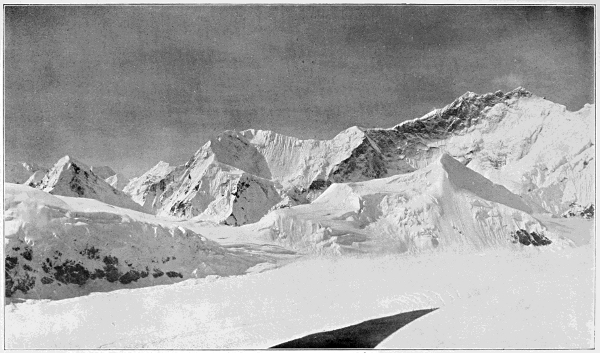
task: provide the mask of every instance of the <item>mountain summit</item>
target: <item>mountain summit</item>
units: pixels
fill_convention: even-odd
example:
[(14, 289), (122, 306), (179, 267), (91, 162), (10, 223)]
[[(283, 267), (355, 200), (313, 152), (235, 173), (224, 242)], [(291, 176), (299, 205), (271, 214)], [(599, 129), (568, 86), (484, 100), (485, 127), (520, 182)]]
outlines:
[[(588, 204), (593, 201), (594, 163), (594, 105), (587, 105), (578, 112), (569, 112), (563, 106), (538, 97), (520, 87), (507, 93), (498, 92), (479, 95), (469, 91), (443, 108), (434, 110), (423, 117), (403, 122), (389, 129), (351, 127), (329, 140), (303, 140), (264, 130), (226, 131), (207, 143), (184, 165), (159, 173), (155, 171), (142, 177), (143, 183), (132, 181), (125, 189), (139, 205), (144, 205), (151, 212), (189, 218), (205, 213), (219, 216), (213, 219), (226, 220), (235, 198), (239, 185), (243, 184), (252, 189), (259, 205), (248, 218), (240, 215), (250, 211), (245, 207), (235, 217), (248, 221), (236, 221), (231, 224), (241, 224), (265, 214), (269, 209), (307, 203), (313, 200), (333, 183), (356, 182), (412, 172), (426, 166), (445, 153), (523, 198), (532, 207), (539, 211), (561, 214), (574, 204)], [(245, 181), (240, 183), (242, 173)]]
[(142, 212), (146, 212), (143, 208), (131, 200), (129, 196), (114, 188), (101, 178), (94, 173), (87, 165), (67, 155), (59, 160), (42, 179), (39, 183), (31, 185), (41, 190), (56, 195), (75, 197), (81, 197), (95, 199), (115, 206), (127, 208)]

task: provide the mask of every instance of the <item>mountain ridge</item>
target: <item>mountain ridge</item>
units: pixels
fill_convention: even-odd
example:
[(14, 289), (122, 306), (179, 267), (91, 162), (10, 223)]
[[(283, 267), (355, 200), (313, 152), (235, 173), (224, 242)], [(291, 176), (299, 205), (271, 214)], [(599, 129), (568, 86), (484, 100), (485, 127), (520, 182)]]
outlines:
[[(226, 131), (209, 141), (195, 153), (188, 163), (178, 167), (185, 171), (179, 176), (173, 175), (147, 183), (156, 183), (155, 189), (164, 189), (161, 196), (152, 196), (162, 200), (153, 209), (162, 214), (176, 215), (176, 211), (163, 208), (163, 204), (168, 198), (171, 209), (175, 202), (173, 194), (184, 195), (188, 190), (177, 191), (183, 184), (179, 179), (190, 170), (197, 160), (214, 156), (214, 160), (272, 182), (279, 195), (275, 200), (266, 203), (278, 208), (309, 203), (333, 183), (363, 181), (412, 172), (426, 166), (443, 153), (448, 153), (459, 161), (498, 183), (508, 180), (510, 190), (525, 197), (532, 206), (550, 213), (560, 214), (590, 190), (590, 162), (593, 157), (593, 135), (587, 127), (593, 119), (593, 105), (587, 105), (578, 112), (569, 112), (562, 106), (540, 98), (520, 87), (506, 93), (500, 91), (479, 95), (468, 91), (454, 101), (419, 118), (405, 121), (390, 128), (363, 128), (355, 126), (342, 131), (330, 140), (304, 140), (267, 130)], [(578, 171), (570, 175), (572, 184), (556, 176), (554, 182), (538, 183), (526, 188), (512, 175), (517, 165), (526, 157), (533, 161), (522, 167), (526, 174), (537, 168), (535, 159), (540, 159), (542, 147), (535, 149), (536, 138), (544, 129), (544, 125), (559, 120), (562, 115), (583, 122), (572, 129), (588, 139), (590, 144), (580, 147), (585, 153)], [(534, 136), (520, 136), (510, 140), (509, 128), (524, 130), (533, 128)], [(577, 143), (574, 139), (567, 142), (565, 158), (576, 157)], [(127, 186), (130, 195), (136, 194), (140, 204), (145, 204), (143, 192), (135, 191), (133, 186)], [(561, 122), (550, 124), (554, 130), (561, 130)], [(557, 195), (547, 196), (548, 187)], [(492, 139), (496, 145), (486, 143), (486, 139)], [(200, 186), (186, 184), (187, 189)], [(561, 197), (565, 192), (575, 196)], [(527, 157), (532, 150), (536, 156)], [(197, 215), (201, 210), (191, 212)]]

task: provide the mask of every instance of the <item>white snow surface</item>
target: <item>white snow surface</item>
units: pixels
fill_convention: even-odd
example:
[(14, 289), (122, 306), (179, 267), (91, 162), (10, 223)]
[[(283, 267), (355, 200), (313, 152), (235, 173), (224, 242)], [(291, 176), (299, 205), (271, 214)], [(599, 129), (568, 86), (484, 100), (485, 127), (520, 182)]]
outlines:
[[(267, 176), (263, 167), (257, 159), (258, 153), (247, 147), (243, 141), (228, 138), (227, 134), (207, 142), (184, 166), (172, 167), (162, 161), (145, 174), (133, 180), (123, 190), (131, 196), (133, 200), (150, 211), (163, 216), (176, 216), (182, 218), (193, 218), (233, 225), (238, 225), (256, 222), (282, 199), (273, 182), (260, 176)], [(220, 163), (220, 159), (228, 160), (230, 164)], [(235, 167), (244, 164), (245, 171)]]
[(409, 324), (380, 344), (387, 348), (471, 347), (482, 348), (590, 348), (593, 344), (593, 248), (588, 246), (558, 251), (536, 248), (524, 248), (520, 251), (493, 249), (478, 253), (437, 252), (429, 254), (305, 259), (275, 270), (251, 275), (223, 278), (192, 279), (172, 285), (92, 294), (88, 296), (57, 301), (30, 301), (6, 306), (6, 348), (202, 349), (266, 348), (306, 335), (353, 325), (363, 321), (419, 309), (441, 308)]
[(31, 174), (31, 176), (22, 184), (30, 186), (40, 184), (43, 179), (46, 175), (48, 171), (46, 170), (38, 170)]
[[(271, 131), (259, 130), (246, 130), (238, 133), (243, 137), (259, 151), (268, 168), (266, 175), (270, 175), (270, 178), (280, 183), (285, 187), (308, 188), (314, 180), (326, 180), (337, 165), (351, 156), (353, 150), (362, 144), (366, 137), (363, 131), (357, 127), (352, 127), (341, 132), (331, 140), (304, 140), (279, 134)], [(355, 181), (361, 180), (357, 177)]]
[[(264, 130), (227, 131), (212, 139), (197, 152), (187, 164), (178, 167), (178, 172), (162, 174), (152, 171), (143, 178), (144, 182), (131, 183), (126, 189), (136, 202), (159, 214), (190, 218), (203, 214), (206, 219), (225, 221), (230, 216), (241, 170), (256, 191), (252, 196), (257, 198), (257, 206), (250, 215), (247, 208), (241, 209), (226, 223), (239, 225), (254, 221), (272, 209), (311, 202), (332, 183), (364, 181), (406, 173), (425, 167), (446, 153), (498, 184), (523, 197), (526, 203), (537, 212), (563, 213), (572, 203), (586, 205), (592, 202), (595, 192), (594, 105), (587, 105), (577, 112), (569, 112), (563, 106), (535, 96), (520, 87), (510, 92), (479, 95), (469, 92), (443, 108), (435, 110), (420, 118), (404, 122), (390, 129), (370, 129), (351, 127), (329, 140), (304, 140)], [(205, 178), (218, 178), (220, 184), (216, 185)]]
[(116, 174), (111, 176), (110, 176), (104, 180), (114, 188), (118, 190), (122, 191), (124, 188), (128, 183), (129, 182), (123, 174), (119, 173)]
[(595, 200), (595, 161), (595, 105), (587, 104), (577, 112), (567, 111), (565, 107), (536, 96), (520, 88), (508, 93), (504, 98), (489, 94), (479, 96), (473, 93), (467, 93), (445, 108), (433, 112), (419, 119), (402, 123), (392, 129), (372, 129), (367, 132), (385, 154), (390, 153), (386, 163), (393, 165), (399, 153), (402, 162), (407, 162), (416, 169), (426, 166), (443, 153), (447, 153), (494, 182), (505, 186), (511, 191), (524, 197), (527, 203), (538, 210), (560, 215), (574, 202), (585, 206)]
[(142, 175), (136, 178), (132, 178), (122, 191), (131, 196), (132, 200), (155, 214), (161, 205), (160, 196), (165, 190), (168, 183), (178, 180), (182, 173), (183, 169), (172, 166), (165, 162), (161, 161), (158, 164)]
[(172, 215), (184, 218), (194, 218), (214, 221), (230, 225), (238, 225), (256, 222), (273, 206), (281, 200), (273, 182), (237, 168), (217, 161), (218, 153), (225, 151), (213, 152), (212, 141), (204, 146), (187, 165), (188, 167), (175, 183), (171, 184), (163, 194), (162, 205), (156, 214), (163, 215)]
[(256, 224), (248, 226), (290, 248), (338, 252), (377, 252), (381, 249), (398, 252), (439, 247), (452, 247), (478, 249), (490, 246), (513, 246), (513, 235), (518, 229), (544, 234), (554, 241), (554, 246), (571, 246), (570, 241), (550, 232), (532, 215), (533, 211), (521, 198), (502, 186), (493, 183), (444, 153), (433, 163), (412, 173), (362, 182), (333, 184), (312, 203), (273, 211)]
[[(58, 348), (73, 349), (96, 348), (213, 349), (266, 348), (306, 335), (353, 325), (368, 320), (419, 309), (440, 308), (405, 326), (379, 344), (378, 348), (588, 348), (594, 345), (594, 219), (556, 217), (567, 210), (595, 204), (595, 166), (594, 105), (572, 112), (519, 88), (511, 92), (480, 95), (469, 92), (444, 108), (388, 129), (349, 128), (328, 141), (302, 140), (263, 130), (227, 131), (203, 145), (185, 165), (175, 166), (162, 162), (124, 187), (123, 194), (104, 180), (83, 164), (65, 156), (42, 180), (32, 172), (26, 177), (40, 189), (5, 183), (4, 222), (7, 296), (5, 342), (7, 348), (38, 349)], [(545, 236), (553, 242), (546, 246), (521, 245), (514, 236), (518, 230)]]
[(118, 190), (122, 190), (128, 183), (128, 181), (124, 175), (120, 173), (115, 172), (111, 167), (107, 166), (91, 166), (90, 169), (92, 172), (105, 181), (114, 188)]
[(172, 283), (189, 278), (200, 278), (210, 275), (226, 276), (245, 273), (248, 269), (262, 262), (273, 262), (273, 258), (257, 252), (251, 254), (227, 249), (180, 224), (159, 219), (154, 216), (106, 204), (92, 199), (57, 196), (23, 185), (5, 184), (4, 232), (7, 285), (7, 295), (16, 298), (40, 298), (59, 299), (82, 295), (94, 292)]
[(87, 165), (69, 156), (65, 156), (58, 161), (54, 166), (43, 178), (39, 183), (32, 185), (37, 188), (50, 194), (75, 197), (82, 197), (94, 199), (113, 205), (138, 211), (145, 212), (144, 208), (133, 202), (129, 196), (113, 187), (100, 177), (95, 174)]

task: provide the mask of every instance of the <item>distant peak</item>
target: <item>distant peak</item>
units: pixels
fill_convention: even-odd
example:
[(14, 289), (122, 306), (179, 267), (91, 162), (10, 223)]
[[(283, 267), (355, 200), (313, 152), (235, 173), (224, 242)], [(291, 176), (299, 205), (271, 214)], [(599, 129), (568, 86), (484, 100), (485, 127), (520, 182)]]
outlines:
[(74, 158), (69, 155), (65, 155), (65, 156), (58, 160), (56, 164), (59, 165), (65, 165), (71, 162), (78, 163), (78, 161), (74, 159)]

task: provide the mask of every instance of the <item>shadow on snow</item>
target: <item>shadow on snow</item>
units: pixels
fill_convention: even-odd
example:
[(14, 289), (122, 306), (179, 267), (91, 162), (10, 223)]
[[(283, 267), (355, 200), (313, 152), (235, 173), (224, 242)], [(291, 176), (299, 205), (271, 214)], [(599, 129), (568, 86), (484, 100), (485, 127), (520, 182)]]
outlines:
[(310, 348), (314, 349), (325, 348), (374, 348), (386, 338), (409, 323), (437, 309), (423, 309), (370, 320), (354, 325), (339, 329), (313, 334), (277, 345), (270, 348)]

